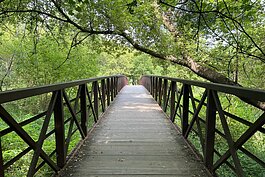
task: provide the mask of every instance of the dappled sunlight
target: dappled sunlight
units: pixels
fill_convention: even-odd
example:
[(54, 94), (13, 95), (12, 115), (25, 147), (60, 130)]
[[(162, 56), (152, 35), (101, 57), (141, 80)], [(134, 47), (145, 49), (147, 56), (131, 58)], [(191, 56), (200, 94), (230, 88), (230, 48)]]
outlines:
[(153, 101), (152, 97), (143, 86), (140, 85), (128, 86), (129, 85), (125, 86), (117, 98), (118, 100), (122, 100), (122, 103), (119, 108), (119, 111), (131, 111), (136, 110), (140, 112), (147, 112), (155, 110), (160, 111), (161, 111), (161, 109), (158, 104), (154, 101)]
[(126, 105), (121, 107), (122, 110), (129, 110), (127, 109), (132, 110), (143, 111), (141, 112), (146, 111), (151, 111), (156, 110), (160, 111), (162, 109), (156, 104), (139, 104), (141, 105), (137, 104), (129, 104), (131, 105)]
[(153, 96), (146, 94), (136, 94), (138, 95), (134, 95), (131, 97), (136, 98), (149, 98)]

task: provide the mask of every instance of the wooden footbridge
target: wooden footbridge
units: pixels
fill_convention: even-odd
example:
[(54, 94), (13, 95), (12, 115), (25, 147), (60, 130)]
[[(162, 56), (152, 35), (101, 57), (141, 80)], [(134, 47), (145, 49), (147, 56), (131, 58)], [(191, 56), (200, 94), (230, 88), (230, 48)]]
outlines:
[[(224, 85), (156, 76), (142, 76), (139, 86), (129, 86), (124, 75), (113, 76), (96, 78), (46, 86), (5, 92), (0, 93), (0, 116), (6, 127), (0, 130), (0, 176), (22, 176), (15, 170), (19, 171), (19, 163), (25, 156), (29, 159), (28, 170), (24, 176), (43, 176), (41, 171), (46, 170), (53, 172), (53, 176), (92, 176), (96, 177), (107, 176), (200, 176), (216, 176), (224, 171), (239, 176), (253, 176), (248, 167), (250, 163), (257, 165), (260, 176), (265, 175), (265, 159), (251, 151), (251, 140), (257, 136), (264, 143), (264, 133), (265, 111), (254, 107), (261, 107), (261, 102), (265, 102), (265, 92), (261, 90), (254, 90)], [(12, 114), (9, 108), (21, 104), (38, 100), (44, 96), (49, 100), (47, 107), (42, 112), (41, 108), (36, 115), (21, 119)], [(226, 97), (240, 99), (245, 105), (245, 109), (256, 109), (255, 118), (246, 117), (235, 114), (227, 108), (223, 99)], [(6, 152), (17, 142), (11, 142), (8, 136), (16, 134), (25, 144), (20, 151), (10, 157)], [(245, 128), (235, 136), (231, 127), (233, 123), (243, 124)], [(29, 125), (40, 126), (38, 136), (32, 134), (29, 130)], [(248, 164), (242, 161), (248, 158)], [(225, 141), (225, 146), (220, 143)], [(10, 147), (6, 144), (10, 143)]]

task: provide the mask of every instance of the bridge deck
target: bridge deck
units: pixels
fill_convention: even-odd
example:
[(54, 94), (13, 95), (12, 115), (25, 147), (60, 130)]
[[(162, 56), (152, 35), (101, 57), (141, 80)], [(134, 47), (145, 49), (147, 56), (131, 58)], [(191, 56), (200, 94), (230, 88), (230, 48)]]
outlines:
[(121, 91), (113, 103), (106, 112), (100, 122), (88, 138), (80, 149), (76, 157), (71, 160), (67, 167), (60, 175), (63, 176), (98, 176), (163, 176), (208, 176), (204, 167), (188, 147), (180, 135), (166, 117), (159, 106), (142, 86), (126, 86)]

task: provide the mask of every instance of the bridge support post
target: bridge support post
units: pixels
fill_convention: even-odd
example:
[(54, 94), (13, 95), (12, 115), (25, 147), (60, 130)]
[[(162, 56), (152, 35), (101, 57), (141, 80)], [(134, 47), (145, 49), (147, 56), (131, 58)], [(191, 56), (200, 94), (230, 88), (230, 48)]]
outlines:
[(175, 114), (175, 101), (176, 87), (176, 83), (175, 81), (171, 81), (171, 92), (170, 107), (170, 119), (174, 124)]
[(105, 79), (101, 80), (101, 93), (102, 97), (101, 95), (102, 105), (102, 110), (104, 113), (106, 106), (106, 92), (105, 83)]
[(116, 77), (114, 77), (114, 98), (117, 96), (118, 92), (118, 78)]
[(57, 164), (59, 168), (63, 168), (63, 165), (64, 167), (66, 161), (65, 140), (64, 120), (64, 116), (63, 97), (63, 91), (61, 90), (59, 90), (57, 96), (54, 108), (54, 112), (55, 130), (56, 148), (57, 160)]
[(153, 95), (152, 95), (155, 100), (156, 90), (156, 79), (157, 78), (153, 77)]
[(167, 106), (167, 94), (168, 84), (168, 80), (166, 79), (164, 79), (163, 90), (163, 111), (166, 112)]
[(154, 77), (152, 75), (150, 81), (151, 79), (151, 94), (154, 98)]
[(159, 78), (158, 87), (158, 103), (161, 107), (162, 99), (162, 78)]
[(94, 81), (92, 85), (93, 86), (93, 90), (94, 104), (95, 119), (96, 120), (98, 120), (99, 111), (98, 110), (99, 105), (98, 104), (98, 82), (96, 81)]
[(158, 89), (159, 91), (158, 85), (159, 87), (158, 83), (158, 79), (159, 78), (155, 77), (155, 96), (154, 97), (157, 102), (158, 100), (158, 91), (159, 93)]
[(189, 85), (185, 84), (183, 86), (183, 104), (182, 119), (182, 135), (186, 135), (185, 134), (188, 128), (189, 111)]
[(216, 117), (216, 108), (212, 92), (212, 90), (207, 90), (207, 101), (206, 120), (206, 130), (205, 145), (204, 158), (204, 162), (206, 166), (210, 171), (211, 172), (213, 172), (213, 166), (214, 148), (215, 133)]
[(112, 78), (113, 84), (112, 83), (113, 89), (112, 87), (113, 94), (113, 98), (112, 102), (116, 96), (116, 78), (114, 77)]
[(114, 100), (114, 79), (112, 76), (110, 86), (111, 102), (112, 101)]
[(153, 86), (152, 89), (153, 87), (152, 95), (154, 99), (155, 91), (155, 77), (152, 77), (152, 85)]
[(107, 97), (107, 104), (109, 107), (110, 103), (110, 80), (108, 77), (106, 81), (107, 83), (107, 91), (106, 89)]
[(87, 136), (87, 122), (88, 116), (87, 101), (86, 85), (87, 84), (85, 84), (81, 86), (80, 99), (81, 115), (81, 127), (83, 131), (85, 136)]

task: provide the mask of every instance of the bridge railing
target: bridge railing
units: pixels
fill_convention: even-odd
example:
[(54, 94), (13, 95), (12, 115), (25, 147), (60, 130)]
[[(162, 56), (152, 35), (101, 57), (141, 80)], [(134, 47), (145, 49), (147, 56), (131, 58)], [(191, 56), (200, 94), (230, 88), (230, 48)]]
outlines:
[[(0, 92), (0, 107), (1, 127), (6, 127), (0, 129), (0, 177), (6, 173), (10, 176), (23, 176), (26, 174), (20, 174), (22, 166), (24, 166), (25, 159), (18, 163), (23, 158), (29, 159), (27, 176), (38, 176), (39, 169), (44, 166), (48, 166), (56, 172), (63, 168), (66, 163), (71, 152), (81, 139), (85, 139), (90, 129), (98, 120), (100, 113), (104, 112), (108, 106), (115, 97), (120, 89), (127, 84), (126, 76), (118, 75), (94, 78), (57, 84), (11, 91)], [(21, 118), (7, 110), (13, 102), (22, 101), (26, 99), (32, 99), (37, 102), (35, 98), (44, 95), (47, 100), (47, 108), (33, 116), (32, 113), (21, 121)], [(18, 152), (14, 154), (10, 155), (15, 144), (22, 147), (16, 147)], [(20, 109), (19, 103), (12, 106), (16, 111)]]
[(265, 91), (212, 83), (157, 76), (147, 76), (141, 78), (140, 83), (145, 86), (165, 112), (173, 123), (179, 127), (183, 136), (195, 150), (205, 163), (205, 165), (213, 175), (223, 174), (221, 176), (234, 175), (241, 176), (263, 176), (265, 173), (265, 157), (264, 153), (265, 141), (265, 111), (254, 106), (244, 102), (245, 100), (259, 107), (265, 102)]

